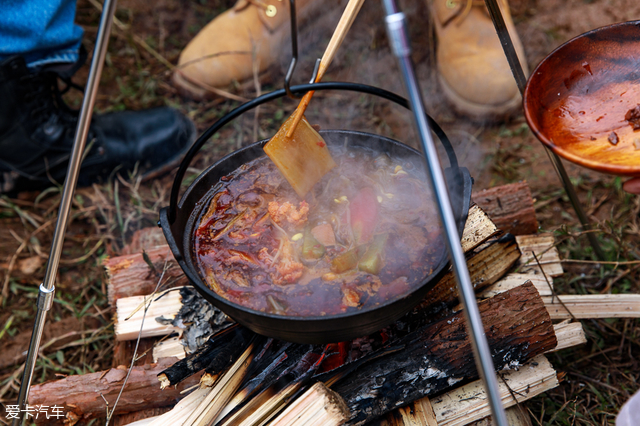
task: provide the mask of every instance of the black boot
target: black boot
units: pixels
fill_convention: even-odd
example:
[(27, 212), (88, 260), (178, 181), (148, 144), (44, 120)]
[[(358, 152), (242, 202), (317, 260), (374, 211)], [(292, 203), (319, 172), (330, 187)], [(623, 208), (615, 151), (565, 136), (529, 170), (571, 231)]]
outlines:
[[(22, 57), (15, 56), (0, 63), (0, 193), (14, 193), (26, 190), (39, 190), (64, 181), (75, 135), (78, 113), (69, 109), (62, 100), (58, 85), (58, 74), (52, 71), (31, 72), (26, 66)], [(90, 127), (86, 150), (77, 186), (87, 186), (105, 179), (116, 169), (124, 176), (136, 167), (143, 176), (155, 175), (176, 166), (195, 138), (195, 126), (190, 120), (175, 110), (167, 107), (162, 107), (136, 112), (120, 112), (94, 116)]]

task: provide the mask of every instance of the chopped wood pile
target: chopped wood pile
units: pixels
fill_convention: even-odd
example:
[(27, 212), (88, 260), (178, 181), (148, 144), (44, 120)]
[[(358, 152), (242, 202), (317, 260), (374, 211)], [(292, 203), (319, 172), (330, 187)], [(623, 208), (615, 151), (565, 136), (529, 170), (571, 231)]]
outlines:
[[(331, 345), (299, 345), (267, 339), (237, 325), (206, 302), (190, 287), (166, 245), (147, 250), (132, 245), (125, 255), (105, 261), (109, 279), (109, 298), (116, 316), (116, 351), (113, 370), (72, 377), (32, 386), (29, 404), (66, 407), (68, 424), (100, 417), (113, 408), (121, 386), (127, 381), (110, 424), (196, 425), (360, 425), (364, 424), (405, 425), (469, 425), (491, 414), (477, 373), (462, 314), (459, 310), (455, 278), (449, 272), (414, 310), (394, 324), (370, 336)], [(537, 226), (531, 195), (525, 182), (475, 193), (462, 239), (471, 277), (478, 295), (480, 311), (499, 376), (503, 402), (515, 425), (526, 424), (526, 414), (516, 405), (558, 385), (563, 375), (555, 371), (543, 354), (586, 342), (579, 318), (640, 317), (639, 302), (615, 297), (558, 295), (553, 291), (553, 278), (563, 273), (552, 235), (536, 234)], [(153, 354), (153, 364), (148, 356), (140, 358), (126, 377), (133, 354), (132, 340), (142, 336), (138, 352)], [(138, 241), (158, 239), (138, 236)], [(159, 230), (143, 231), (152, 235)]]

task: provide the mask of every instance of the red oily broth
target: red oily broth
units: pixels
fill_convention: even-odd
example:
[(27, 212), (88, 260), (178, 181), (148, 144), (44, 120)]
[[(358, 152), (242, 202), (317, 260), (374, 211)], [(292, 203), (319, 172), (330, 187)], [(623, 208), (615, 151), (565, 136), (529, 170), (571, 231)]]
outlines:
[(338, 164), (301, 200), (266, 155), (245, 164), (221, 179), (212, 191), (213, 195), (196, 228), (193, 248), (198, 268), (206, 283), (222, 298), (251, 309), (280, 315), (314, 317), (370, 309), (409, 294), (416, 289), (441, 261), (443, 254), (443, 243), (438, 217), (427, 184), (424, 170), (418, 169), (413, 162), (362, 149), (333, 147), (332, 155)]

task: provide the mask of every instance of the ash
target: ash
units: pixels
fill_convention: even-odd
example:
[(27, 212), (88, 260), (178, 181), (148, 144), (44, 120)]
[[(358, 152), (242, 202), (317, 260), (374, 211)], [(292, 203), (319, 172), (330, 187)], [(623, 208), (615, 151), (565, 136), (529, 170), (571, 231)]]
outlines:
[(171, 320), (160, 317), (155, 320), (164, 324), (170, 324), (183, 330), (181, 342), (187, 349), (187, 353), (192, 353), (209, 339), (210, 336), (232, 323), (232, 320), (224, 313), (212, 305), (201, 296), (191, 287), (181, 287), (180, 292), (182, 299), (182, 306), (175, 318)]

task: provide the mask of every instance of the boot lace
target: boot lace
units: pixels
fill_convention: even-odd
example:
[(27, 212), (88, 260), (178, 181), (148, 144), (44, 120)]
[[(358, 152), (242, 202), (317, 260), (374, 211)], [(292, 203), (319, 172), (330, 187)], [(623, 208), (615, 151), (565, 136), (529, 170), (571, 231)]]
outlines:
[(484, 7), (486, 3), (482, 0), (446, 0), (446, 7), (452, 9), (456, 9), (455, 13), (445, 21), (444, 20), (443, 27), (445, 27), (455, 21), (456, 25), (460, 25), (464, 20), (467, 16), (473, 7)]

